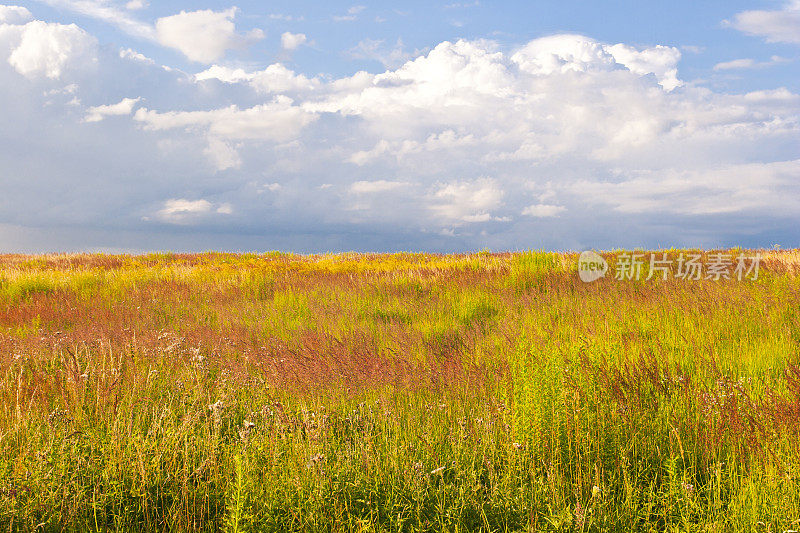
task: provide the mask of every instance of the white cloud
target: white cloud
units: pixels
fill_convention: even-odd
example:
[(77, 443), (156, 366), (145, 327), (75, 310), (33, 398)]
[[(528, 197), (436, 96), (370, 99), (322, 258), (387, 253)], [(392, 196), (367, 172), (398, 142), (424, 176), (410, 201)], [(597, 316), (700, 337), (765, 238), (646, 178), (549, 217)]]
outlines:
[(717, 63), (713, 68), (715, 71), (724, 70), (740, 69), (753, 68), (757, 62), (753, 59), (747, 58), (738, 59), (724, 62)]
[(715, 71), (741, 69), (763, 68), (790, 61), (791, 60), (778, 56), (772, 56), (769, 61), (759, 62), (753, 59), (749, 58), (736, 59), (730, 61), (717, 63), (713, 68)]
[(233, 213), (233, 209), (230, 203), (224, 203), (215, 205), (206, 199), (192, 200), (182, 199), (170, 199), (164, 202), (162, 208), (156, 213), (156, 217), (164, 222), (181, 225), (190, 224), (199, 220), (203, 217), (210, 214), (215, 214), (229, 215)]
[(31, 12), (24, 7), (16, 6), (0, 5), (0, 24), (10, 24), (14, 25), (23, 24), (33, 19)]
[(129, 10), (140, 10), (149, 7), (149, 2), (146, 0), (130, 0), (125, 4), (125, 8)]
[(155, 61), (136, 51), (130, 48), (125, 49), (121, 49), (119, 53), (120, 58), (129, 60), (136, 61), (148, 64), (155, 64)]
[(337, 22), (345, 22), (352, 21), (356, 20), (358, 14), (365, 10), (367, 6), (360, 5), (356, 5), (349, 8), (346, 15), (333, 16), (332, 19)]
[[(36, 87), (20, 100), (21, 87), (10, 65), (0, 66), (0, 136), (11, 137), (29, 116), (35, 125), (37, 151), (12, 157), (0, 149), (11, 198), (0, 209), (8, 224), (96, 227), (124, 225), (158, 241), (117, 244), (132, 247), (270, 247), (302, 250), (420, 248), (426, 249), (612, 246), (652, 243), (712, 245), (729, 236), (763, 235), (781, 226), (791, 235), (798, 224), (800, 120), (800, 95), (778, 86), (738, 95), (690, 83), (675, 91), (680, 56), (670, 47), (606, 44), (579, 35), (539, 38), (508, 53), (492, 41), (448, 41), (384, 73), (360, 72), (340, 79), (323, 74), (310, 78), (279, 63), (257, 70), (234, 63), (213, 64), (195, 76), (137, 66), (138, 52), (106, 49), (91, 84), (72, 79)], [(69, 98), (115, 102), (122, 83), (148, 104), (98, 106), (87, 111), (67, 105)], [(0, 54), (9, 55), (19, 45), (24, 26), (6, 26), (0, 32)], [(165, 241), (168, 228), (148, 233), (142, 218), (203, 229), (175, 231), (175, 241)], [(77, 125), (82, 116), (105, 118), (113, 109), (132, 118)], [(61, 86), (79, 81), (81, 90), (67, 93)], [(65, 162), (63, 146), (75, 147)], [(41, 160), (42, 150), (55, 155)]]
[(87, 110), (87, 114), (84, 119), (84, 122), (99, 122), (110, 116), (123, 116), (131, 114), (135, 106), (142, 98), (125, 98), (116, 104), (103, 105), (91, 107)]
[(126, 11), (117, 7), (105, 0), (41, 0), (47, 4), (56, 7), (70, 10), (86, 16), (98, 19), (111, 24), (119, 28), (123, 31), (133, 36), (149, 40), (155, 40), (155, 32), (152, 26), (134, 18)]
[(636, 74), (643, 75), (652, 74), (657, 78), (659, 83), (665, 90), (670, 91), (683, 85), (682, 81), (678, 79), (678, 73), (677, 66), (681, 58), (681, 53), (677, 48), (660, 45), (640, 50), (624, 44), (617, 44), (605, 47), (611, 54), (616, 62)]
[(663, 88), (669, 91), (683, 84), (677, 77), (677, 65), (681, 57), (680, 51), (676, 48), (659, 45), (651, 48), (639, 49), (624, 44), (608, 45), (580, 35), (563, 34), (532, 40), (510, 58), (522, 69), (535, 75), (549, 75), (554, 73), (604, 71), (610, 71), (621, 66), (638, 75), (654, 74)]
[(232, 168), (240, 168), (242, 164), (242, 159), (236, 148), (229, 143), (219, 138), (211, 137), (204, 152), (216, 170), (220, 171)]
[(376, 180), (374, 181), (358, 181), (352, 184), (350, 188), (350, 192), (357, 194), (370, 194), (391, 191), (404, 186), (408, 184), (398, 181)]
[(30, 78), (45, 77), (58, 80), (68, 68), (83, 68), (96, 62), (96, 53), (97, 43), (96, 39), (74, 24), (66, 25), (45, 22), (36, 20), (17, 27), (19, 41), (13, 47), (7, 61), (21, 74)]
[(307, 36), (302, 33), (293, 33), (286, 31), (281, 36), (281, 45), (283, 49), (288, 50), (294, 50), (307, 42)]
[(265, 70), (254, 72), (250, 81), (251, 85), (257, 90), (263, 93), (281, 93), (286, 92), (309, 91), (319, 86), (319, 81), (316, 79), (310, 79), (301, 74), (297, 74), (280, 63), (276, 63), (268, 66)]
[(240, 141), (279, 143), (291, 141), (299, 136), (304, 127), (316, 120), (317, 116), (293, 105), (292, 100), (284, 96), (277, 96), (272, 102), (241, 110), (236, 105), (209, 111), (171, 111), (162, 113), (144, 108), (138, 109), (134, 115), (134, 120), (141, 124), (146, 130), (157, 131), (179, 130), (204, 132), (208, 142), (203, 152), (216, 171), (239, 167), (243, 164), (238, 150), (241, 144), (233, 144)]
[(493, 219), (491, 211), (501, 206), (504, 193), (497, 182), (490, 178), (481, 178), (471, 181), (457, 181), (438, 185), (430, 197), (430, 209), (435, 216), (450, 222), (484, 222)]
[(255, 76), (255, 74), (248, 72), (241, 68), (234, 68), (217, 65), (216, 64), (203, 71), (195, 75), (194, 78), (197, 81), (201, 81), (215, 79), (227, 83), (237, 83), (245, 81), (251, 81)]
[(175, 199), (171, 199), (164, 202), (164, 207), (159, 211), (159, 215), (165, 218), (169, 218), (194, 214), (205, 213), (210, 212), (212, 208), (212, 204), (208, 201), (203, 199), (199, 200)]
[(203, 10), (191, 12), (182, 11), (178, 14), (161, 18), (156, 21), (156, 29), (158, 41), (163, 45), (179, 50), (191, 61), (202, 63), (211, 63), (223, 57), (228, 49), (240, 49), (255, 41), (262, 39), (264, 35), (261, 30), (254, 30), (244, 35), (237, 32), (234, 21), (238, 9), (234, 7), (221, 12), (215, 12), (211, 10)]
[(567, 209), (563, 206), (548, 204), (535, 204), (526, 207), (522, 211), (523, 215), (539, 218), (546, 218), (555, 217)]
[(391, 46), (387, 46), (384, 40), (363, 39), (354, 47), (347, 52), (348, 56), (355, 59), (367, 59), (374, 60), (379, 62), (388, 68), (396, 68), (404, 63), (416, 55), (421, 55), (419, 49), (413, 53), (405, 51), (402, 39), (398, 39), (395, 44)]
[[(474, 158), (480, 151), (485, 161), (542, 160), (582, 150), (602, 159), (613, 158), (632, 147), (646, 146), (669, 128), (676, 117), (665, 118), (660, 107), (671, 105), (666, 91), (676, 85), (667, 73), (680, 54), (654, 47), (652, 56), (635, 54), (630, 48), (613, 50), (630, 68), (618, 62), (606, 46), (581, 36), (555, 36), (533, 41), (509, 57), (495, 50), (493, 43), (460, 41), (441, 43), (428, 54), (408, 62), (396, 70), (377, 75), (366, 81), (303, 105), (306, 109), (361, 117), (371, 129), (381, 135), (377, 143), (352, 154), (348, 159), (359, 165), (378, 159), (409, 153), (420, 140), (433, 132), (454, 131), (482, 147), (468, 155)], [(661, 81), (652, 73), (644, 74), (647, 69), (662, 73)], [(653, 78), (651, 83), (642, 85), (642, 75)], [(426, 163), (441, 166), (437, 161), (428, 159)]]
[(301, 74), (297, 74), (280, 63), (275, 63), (260, 71), (250, 72), (240, 68), (233, 68), (217, 65), (213, 65), (206, 70), (195, 75), (195, 80), (200, 81), (214, 79), (230, 84), (237, 83), (248, 83), (257, 91), (265, 94), (276, 93), (287, 93), (309, 91), (318, 87), (320, 83), (318, 79), (310, 79)]
[(282, 186), (278, 183), (274, 183), (264, 184), (258, 188), (258, 193), (262, 193), (266, 191), (273, 192), (277, 192), (281, 190)]
[(793, 93), (784, 87), (775, 89), (755, 91), (744, 94), (744, 100), (752, 102), (795, 102), (800, 101), (800, 95)]
[(45, 96), (62, 95), (74, 95), (77, 93), (79, 86), (73, 83), (74, 84), (69, 84), (63, 87), (56, 88), (45, 91)]
[(738, 30), (751, 35), (764, 37), (769, 42), (780, 42), (800, 44), (800, 1), (795, 0), (785, 4), (782, 10), (750, 10), (741, 12), (735, 15), (732, 21), (724, 21), (725, 23)]
[(793, 214), (800, 208), (800, 196), (786, 193), (796, 186), (796, 178), (800, 173), (800, 160), (768, 163), (733, 164), (714, 168), (705, 168), (679, 171), (671, 170), (662, 173), (639, 172), (629, 179), (619, 183), (580, 181), (574, 184), (573, 191), (587, 203), (604, 205), (620, 213), (669, 213), (677, 215), (713, 215), (757, 212), (768, 208), (772, 214)]
[(364, 150), (356, 152), (349, 157), (348, 161), (357, 165), (362, 166), (388, 155), (400, 161), (410, 156), (414, 156), (426, 153), (444, 153), (453, 154), (473, 148), (478, 142), (472, 134), (460, 135), (451, 129), (431, 134), (423, 141), (410, 140), (394, 141), (381, 140), (370, 150)]
[(292, 101), (285, 97), (276, 97), (272, 102), (241, 110), (235, 105), (210, 111), (173, 111), (161, 113), (141, 107), (134, 115), (135, 120), (141, 123), (149, 130), (194, 129), (205, 131), (217, 138), (231, 140), (262, 140), (282, 142), (290, 140), (298, 136), (302, 128), (314, 121), (316, 117), (297, 106), (292, 105)]
[(472, 2), (458, 2), (447, 4), (443, 7), (446, 9), (460, 9), (480, 6), (480, 1), (476, 0)]

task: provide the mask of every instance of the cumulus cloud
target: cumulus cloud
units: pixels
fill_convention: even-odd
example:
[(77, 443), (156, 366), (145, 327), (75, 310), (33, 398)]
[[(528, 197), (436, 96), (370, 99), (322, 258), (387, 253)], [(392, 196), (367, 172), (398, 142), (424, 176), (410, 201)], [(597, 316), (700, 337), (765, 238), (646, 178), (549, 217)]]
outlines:
[(292, 104), (292, 100), (284, 96), (277, 96), (272, 102), (241, 110), (236, 105), (209, 111), (177, 111), (160, 112), (143, 108), (137, 110), (133, 118), (146, 129), (153, 131), (183, 130), (202, 132), (208, 140), (204, 152), (216, 170), (241, 167), (242, 162), (235, 143), (241, 141), (248, 141), (278, 143), (290, 141), (297, 138), (305, 127), (315, 121), (319, 117)]
[(170, 199), (164, 202), (163, 207), (156, 213), (156, 217), (163, 222), (182, 225), (196, 222), (204, 216), (212, 214), (229, 215), (233, 213), (233, 207), (228, 203), (215, 204), (205, 199), (191, 200), (190, 199)]
[(307, 36), (302, 33), (298, 33), (284, 32), (281, 36), (281, 45), (283, 49), (288, 50), (294, 50), (307, 42)]
[(95, 62), (97, 43), (96, 39), (74, 24), (66, 25), (45, 22), (36, 20), (21, 26), (13, 26), (15, 39), (7, 62), (19, 73), (29, 78), (44, 77), (57, 80), (70, 67), (82, 68)]
[(130, 48), (121, 49), (119, 53), (120, 58), (139, 62), (149, 64), (155, 64), (154, 60)]
[(493, 178), (481, 178), (472, 181), (456, 181), (438, 185), (430, 197), (430, 208), (434, 216), (441, 218), (450, 223), (473, 222), (483, 222), (494, 219), (490, 212), (501, 205), (504, 192)]
[(314, 121), (317, 117), (292, 104), (292, 100), (284, 96), (274, 98), (272, 102), (241, 110), (235, 105), (210, 111), (177, 111), (159, 112), (140, 107), (133, 117), (149, 130), (192, 129), (207, 132), (216, 138), (232, 140), (251, 140), (286, 141), (296, 138), (302, 128)]
[(84, 122), (99, 122), (110, 116), (123, 116), (131, 114), (135, 106), (142, 98), (125, 98), (115, 104), (103, 105), (91, 107), (87, 110), (87, 114), (84, 118)]
[(800, 1), (794, 0), (784, 5), (783, 9), (777, 10), (750, 10), (741, 12), (735, 15), (732, 21), (725, 21), (726, 24), (738, 30), (751, 35), (764, 37), (769, 42), (780, 42), (800, 44)]
[(194, 76), (195, 81), (216, 80), (231, 84), (238, 83), (247, 83), (260, 93), (268, 94), (281, 93), (292, 93), (313, 90), (321, 85), (317, 78), (310, 79), (287, 68), (282, 63), (275, 63), (260, 71), (249, 72), (240, 68), (233, 68), (217, 65), (213, 65), (206, 70), (199, 73)]
[(608, 45), (580, 35), (565, 34), (552, 36), (533, 40), (512, 56), (512, 60), (522, 69), (533, 74), (542, 75), (567, 72), (608, 71), (623, 67), (636, 74), (643, 75), (653, 74), (661, 86), (669, 91), (683, 84), (677, 77), (677, 65), (681, 57), (680, 51), (676, 48), (659, 45), (654, 47), (639, 49), (624, 44)]
[(228, 50), (235, 49), (240, 49), (264, 37), (263, 30), (254, 30), (246, 34), (241, 34), (236, 31), (234, 20), (238, 9), (234, 7), (218, 13), (211, 10), (202, 10), (190, 12), (182, 11), (178, 14), (157, 19), (155, 27), (158, 41), (163, 45), (173, 48), (181, 52), (191, 61), (202, 63), (211, 63), (223, 57)]
[[(714, 91), (695, 82), (681, 85), (680, 54), (672, 47), (605, 43), (579, 35), (553, 35), (506, 50), (487, 40), (444, 42), (382, 73), (359, 72), (343, 77), (303, 75), (280, 63), (257, 69), (216, 62), (193, 76), (143, 66), (135, 50), (105, 49), (94, 86), (107, 88), (96, 93), (82, 87), (66, 95), (49, 83), (28, 94), (21, 112), (16, 67), (0, 63), (0, 102), (9, 119), (0, 122), (0, 134), (27, 136), (8, 125), (36, 123), (35, 132), (46, 131), (54, 158), (46, 178), (10, 184), (13, 200), (0, 205), (0, 211), (10, 224), (31, 224), (32, 213), (53, 223), (104, 227), (117, 222), (149, 236), (156, 221), (160, 240), (176, 224), (174, 247), (197, 235), (197, 247), (284, 248), (314, 250), (415, 248), (436, 249), (607, 246), (721, 243), (727, 235), (754, 235), (773, 227), (796, 228), (800, 147), (800, 96), (788, 88), (772, 87), (740, 94)], [(19, 46), (24, 25), (5, 25), (0, 34), (0, 52), (7, 57)], [(39, 155), (2, 160), (10, 176), (27, 176)], [(130, 81), (129, 93), (144, 100), (118, 102), (119, 79)], [(86, 101), (112, 103), (91, 108), (65, 104), (78, 95)], [(69, 159), (56, 160), (65, 144), (78, 147)], [(108, 146), (100, 153), (79, 146)], [(81, 119), (100, 121), (89, 127)]]
[[(758, 154), (758, 145), (798, 136), (798, 111), (794, 94), (785, 89), (736, 95), (716, 95), (704, 89), (675, 90), (682, 83), (676, 75), (680, 54), (675, 48), (609, 45), (578, 35), (558, 35), (535, 40), (506, 55), (488, 41), (443, 42), (428, 53), (381, 74), (360, 73), (348, 78), (326, 80), (305, 78), (278, 64), (256, 72), (214, 65), (194, 78), (248, 85), (258, 94), (293, 94), (293, 99), (277, 95), (271, 103), (243, 109), (234, 106), (208, 111), (136, 111), (135, 118), (146, 130), (199, 132), (205, 139), (204, 153), (216, 170), (249, 168), (243, 149), (251, 142), (272, 143), (275, 147), (274, 169), (313, 174), (318, 167), (327, 175), (343, 165), (392, 177), (377, 180), (357, 172), (348, 183), (344, 166), (341, 178), (355, 201), (328, 212), (326, 218), (349, 223), (377, 223), (388, 220), (438, 232), (522, 219), (545, 222), (571, 210), (571, 205), (586, 201), (585, 191), (594, 191), (590, 198), (608, 200), (607, 206), (621, 213), (631, 213), (627, 203), (614, 204), (610, 199), (626, 197), (620, 191), (629, 185), (633, 201), (652, 207), (670, 196), (667, 188), (650, 187), (665, 193), (643, 200), (643, 175), (656, 179), (688, 172), (698, 181), (721, 179), (713, 170), (721, 154)], [(548, 192), (531, 203), (526, 187), (547, 176)], [(312, 148), (331, 126), (341, 140), (324, 150)], [(321, 193), (333, 184), (313, 181), (308, 186)], [(731, 194), (744, 195), (748, 191), (739, 180)], [(762, 174), (765, 182), (779, 167), (767, 167)], [(733, 202), (727, 214), (750, 205)], [(655, 161), (667, 161), (669, 166), (653, 168)], [(586, 182), (585, 173), (602, 174)]]
[(16, 6), (0, 5), (0, 24), (9, 24), (16, 25), (25, 23), (33, 19), (31, 12), (26, 7)]

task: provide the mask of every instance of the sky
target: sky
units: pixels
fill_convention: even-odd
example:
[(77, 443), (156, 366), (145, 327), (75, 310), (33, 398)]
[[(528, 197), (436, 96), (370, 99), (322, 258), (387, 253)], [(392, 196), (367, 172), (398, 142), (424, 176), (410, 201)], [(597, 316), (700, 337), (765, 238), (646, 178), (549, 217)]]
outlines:
[(256, 1), (34, 0), (0, 6), (0, 252), (96, 251), (113, 253), (164, 250), (334, 252), (560, 250), (683, 247), (800, 247), (800, 1), (516, 1), (368, 2)]

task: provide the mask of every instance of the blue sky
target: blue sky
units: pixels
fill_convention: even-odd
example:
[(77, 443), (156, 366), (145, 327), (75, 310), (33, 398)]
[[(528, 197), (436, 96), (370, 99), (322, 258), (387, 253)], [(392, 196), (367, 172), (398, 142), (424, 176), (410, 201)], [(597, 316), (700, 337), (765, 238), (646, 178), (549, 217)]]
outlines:
[(147, 2), (143, 0), (39, 0), (0, 5), (0, 117), (0, 176), (8, 193), (0, 201), (0, 248), (6, 251), (203, 249), (321, 251), (565, 249), (676, 246), (800, 246), (800, 1), (722, 2), (404, 2), (401, 8), (389, 2)]

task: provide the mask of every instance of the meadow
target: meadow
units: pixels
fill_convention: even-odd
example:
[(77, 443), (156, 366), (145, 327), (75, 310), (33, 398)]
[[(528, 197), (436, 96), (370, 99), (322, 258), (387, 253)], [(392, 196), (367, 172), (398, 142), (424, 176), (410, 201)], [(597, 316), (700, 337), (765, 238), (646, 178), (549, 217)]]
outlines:
[[(758, 279), (617, 280), (610, 276), (585, 284), (577, 276), (577, 254), (533, 252), (450, 255), (414, 254), (369, 255), (201, 254), (0, 256), (0, 531), (498, 531), (795, 531), (800, 523), (800, 252), (764, 250)], [(620, 252), (603, 254), (612, 265)]]

